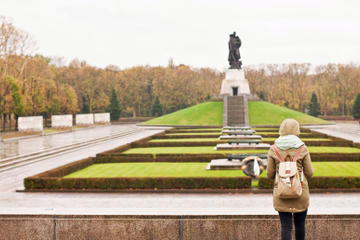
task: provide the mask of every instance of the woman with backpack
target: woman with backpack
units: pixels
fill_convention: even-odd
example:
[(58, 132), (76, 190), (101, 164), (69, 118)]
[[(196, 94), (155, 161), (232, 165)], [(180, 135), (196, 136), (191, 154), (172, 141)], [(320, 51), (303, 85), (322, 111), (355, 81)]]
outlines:
[(292, 219), (294, 218), (296, 240), (305, 239), (305, 221), (309, 204), (309, 191), (307, 179), (312, 177), (313, 171), (310, 155), (308, 150), (304, 143), (299, 139), (300, 131), (299, 123), (293, 119), (285, 119), (280, 126), (279, 133), (280, 136), (271, 147), (268, 153), (267, 178), (274, 179), (273, 202), (275, 210), (279, 212), (281, 227), (281, 232), (282, 240), (291, 240), (292, 224)]

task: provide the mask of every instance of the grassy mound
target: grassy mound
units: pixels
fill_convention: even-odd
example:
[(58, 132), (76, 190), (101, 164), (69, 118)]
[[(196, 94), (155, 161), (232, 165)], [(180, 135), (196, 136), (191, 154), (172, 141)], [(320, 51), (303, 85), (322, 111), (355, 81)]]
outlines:
[(300, 112), (276, 105), (272, 104), (268, 102), (249, 102), (248, 106), (249, 108), (249, 119), (251, 125), (280, 125), (283, 120), (287, 118), (292, 118), (297, 120), (301, 124), (325, 124), (329, 122)]
[[(223, 125), (223, 102), (206, 102), (181, 110), (150, 120), (144, 123), (146, 125), (187, 125), (210, 126)], [(250, 125), (280, 125), (283, 120), (287, 118), (292, 118), (297, 120), (301, 124), (325, 124), (329, 122), (312, 116), (283, 107), (266, 102), (256, 101), (250, 101), (248, 106)]]
[(145, 124), (150, 125), (194, 125), (203, 126), (218, 125), (222, 125), (223, 109), (223, 102), (206, 102), (197, 105), (162, 116), (145, 122)]

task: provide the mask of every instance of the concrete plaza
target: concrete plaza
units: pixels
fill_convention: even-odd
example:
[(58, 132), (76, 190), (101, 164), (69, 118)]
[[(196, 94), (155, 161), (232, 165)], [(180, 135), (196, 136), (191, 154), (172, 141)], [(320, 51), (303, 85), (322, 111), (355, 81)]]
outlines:
[[(38, 162), (8, 170), (0, 173), (0, 214), (78, 214), (129, 215), (234, 215), (257, 215), (262, 214), (269, 215), (276, 214), (272, 206), (272, 194), (227, 194), (159, 193), (35, 193), (15, 192), (24, 188), (23, 183), (24, 178), (74, 161), (79, 160), (136, 140), (148, 136), (161, 132), (164, 128), (139, 127), (134, 125), (126, 125), (124, 126), (112, 126), (96, 129), (82, 130), (80, 135), (77, 139), (77, 133), (72, 133), (70, 140), (75, 142), (87, 140), (85, 136), (98, 137), (96, 133), (109, 134), (131, 128), (136, 128), (135, 132), (123, 137), (112, 139), (102, 143), (98, 143), (82, 149), (65, 152)], [(311, 197), (311, 202), (308, 214), (360, 214), (359, 193), (339, 193), (317, 194), (313, 193)], [(69, 134), (65, 133), (52, 136), (60, 145), (69, 138)], [(40, 137), (32, 140), (26, 139), (34, 146), (38, 146), (35, 140), (39, 142), (47, 141), (48, 137)], [(337, 134), (345, 134), (341, 126)], [(353, 137), (359, 136), (357, 132), (349, 134)], [(337, 126), (330, 126), (332, 132)], [(352, 129), (359, 127), (354, 125)]]

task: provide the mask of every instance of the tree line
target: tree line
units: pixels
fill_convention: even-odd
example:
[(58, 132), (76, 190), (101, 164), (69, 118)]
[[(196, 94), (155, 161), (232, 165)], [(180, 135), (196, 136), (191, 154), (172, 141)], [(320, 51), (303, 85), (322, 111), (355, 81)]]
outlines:
[[(117, 116), (127, 117), (148, 116), (156, 116), (172, 112), (211, 99), (219, 93), (221, 82), (225, 75), (217, 70), (208, 68), (194, 68), (183, 64), (175, 65), (171, 59), (168, 66), (140, 66), (124, 69), (114, 65), (110, 65), (104, 68), (95, 67), (77, 59), (72, 60), (68, 65), (63, 64), (60, 58), (51, 58), (36, 54), (36, 43), (27, 32), (15, 27), (13, 23), (4, 17), (0, 17), (0, 114), (3, 120), (20, 116), (41, 115), (48, 117), (54, 114), (72, 114), (77, 113), (115, 111)], [(310, 64), (270, 64), (244, 68), (252, 93), (257, 95), (264, 100), (304, 112), (307, 108), (313, 93), (317, 95), (321, 114), (326, 115), (349, 115), (356, 96), (360, 91), (360, 67), (352, 64), (331, 64), (314, 67)]]
[(67, 65), (62, 64), (60, 59), (33, 54), (36, 50), (36, 43), (27, 32), (15, 27), (13, 23), (4, 17), (0, 17), (0, 113), (3, 120), (20, 116), (41, 115), (48, 117), (54, 114), (67, 114), (111, 111), (116, 107), (118, 115), (125, 117), (150, 116), (155, 116), (175, 111), (210, 99), (220, 86), (224, 74), (209, 68), (194, 68), (184, 65), (175, 66), (171, 60), (168, 66), (164, 67), (137, 66), (132, 68), (122, 69), (114, 65), (110, 65), (104, 68), (100, 68), (89, 65), (85, 61), (73, 60)]
[(323, 115), (350, 115), (356, 97), (360, 92), (360, 66), (353, 64), (331, 64), (315, 66), (307, 63), (301, 64), (272, 64), (253, 67), (246, 69), (246, 77), (249, 81), (251, 92), (256, 94), (263, 99), (273, 103), (288, 107), (302, 112), (306, 112), (313, 94), (316, 94), (320, 107), (320, 113)]

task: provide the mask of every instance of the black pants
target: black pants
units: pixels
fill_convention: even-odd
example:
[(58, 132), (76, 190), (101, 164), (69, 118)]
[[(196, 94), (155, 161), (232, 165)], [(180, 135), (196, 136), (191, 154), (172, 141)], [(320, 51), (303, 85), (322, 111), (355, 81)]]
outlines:
[(295, 234), (296, 240), (304, 240), (305, 238), (305, 221), (307, 214), (307, 209), (306, 211), (297, 213), (279, 212), (280, 219), (281, 223), (281, 239), (284, 240), (291, 240), (292, 225), (292, 218), (294, 218), (295, 232)]

